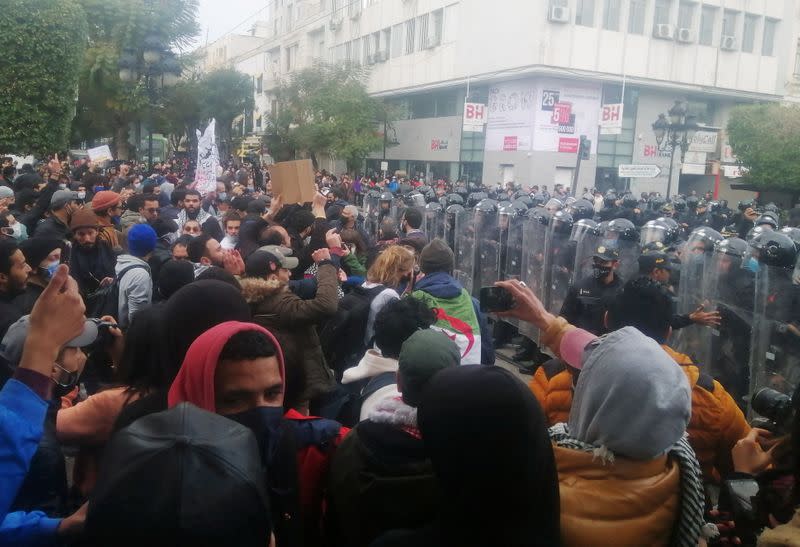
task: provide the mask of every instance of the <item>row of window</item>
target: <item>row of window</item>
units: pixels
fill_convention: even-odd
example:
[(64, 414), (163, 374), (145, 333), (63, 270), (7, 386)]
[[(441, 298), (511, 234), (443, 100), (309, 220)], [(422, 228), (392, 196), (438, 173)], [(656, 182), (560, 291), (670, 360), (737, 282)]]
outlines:
[(376, 32), (368, 34), (345, 43), (338, 45), (330, 49), (331, 59), (335, 62), (348, 61), (360, 64), (373, 64), (434, 47), (441, 44), (445, 14), (445, 9), (438, 9)]
[[(702, 5), (700, 11), (699, 29), (697, 38), (700, 45), (713, 46), (721, 11), (721, 32), (718, 43), (723, 49), (755, 53), (759, 30), (761, 39), (760, 55), (769, 56), (774, 55), (774, 46), (779, 20), (745, 12), (741, 26), (742, 13), (736, 10), (724, 9), (710, 5)], [(693, 30), (697, 27), (696, 22), (699, 3), (687, 0), (678, 0), (677, 10), (673, 9), (676, 0), (654, 0), (653, 13), (653, 31), (657, 36), (659, 25), (668, 25), (681, 29), (686, 29), (690, 32), (682, 37), (682, 41), (694, 41)], [(629, 0), (627, 27), (628, 33), (643, 35), (646, 29), (646, 16), (649, 0)], [(622, 0), (602, 0), (602, 15), (600, 23), (605, 30), (619, 31), (622, 21)], [(594, 27), (598, 4), (597, 0), (577, 0), (574, 20), (577, 25)], [(567, 8), (569, 0), (552, 0), (551, 7)]]

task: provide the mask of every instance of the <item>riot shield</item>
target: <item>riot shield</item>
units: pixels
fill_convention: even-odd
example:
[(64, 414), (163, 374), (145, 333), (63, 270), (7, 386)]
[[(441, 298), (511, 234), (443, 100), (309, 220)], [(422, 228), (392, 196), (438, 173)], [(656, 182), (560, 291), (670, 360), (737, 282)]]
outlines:
[(547, 310), (556, 315), (560, 313), (563, 303), (566, 298), (572, 280), (575, 261), (576, 246), (572, 244), (570, 236), (573, 228), (573, 221), (571, 215), (565, 211), (558, 211), (551, 219), (549, 224), (545, 247), (545, 298), (543, 302)]
[(423, 221), (423, 230), (428, 237), (429, 241), (437, 238), (441, 239), (445, 239), (445, 224), (444, 211), (440, 203), (430, 203), (425, 206)]
[(517, 213), (508, 215), (505, 220), (507, 226), (503, 226), (504, 220), (502, 214), (500, 218), (501, 233), (501, 274), (503, 279), (521, 279), (522, 269), (523, 235), (523, 230), (526, 217)]
[(496, 204), (487, 202), (479, 204), (473, 211), (474, 217), (473, 223), (475, 231), (475, 242), (476, 246), (474, 278), (471, 294), (477, 298), (481, 287), (493, 285), (499, 279), (500, 273), (500, 257), (499, 238), (498, 217)]
[[(712, 228), (702, 227), (693, 231), (690, 235), (681, 254), (680, 273), (680, 281), (677, 292), (677, 300), (676, 313), (683, 315), (690, 314), (701, 306), (708, 307), (707, 298), (705, 291), (705, 277), (706, 269), (710, 266), (715, 244), (723, 240), (722, 236)], [(710, 357), (708, 346), (708, 327), (693, 324), (674, 332), (671, 346), (678, 351), (689, 355), (696, 364), (706, 371)]]
[(379, 226), (380, 199), (380, 194), (371, 190), (364, 197), (363, 207), (364, 223), (364, 228), (370, 237), (376, 240)]
[(632, 222), (626, 219), (621, 219), (617, 218), (609, 222), (603, 233), (603, 239), (600, 244), (603, 246), (616, 249), (619, 254), (619, 265), (617, 271), (623, 282), (633, 279), (637, 277), (639, 268), (638, 259), (640, 252), (640, 247), (638, 242), (639, 234)]
[(751, 353), (751, 342), (753, 322), (754, 290), (754, 273), (744, 267), (743, 260), (747, 250), (747, 243), (738, 238), (730, 238), (717, 243), (704, 273), (704, 298), (708, 302), (707, 309), (718, 311), (722, 318), (719, 328), (707, 328), (699, 330), (700, 344), (696, 362), (708, 373), (718, 380), (742, 407), (746, 406), (744, 397), (748, 394), (749, 376), (748, 360)]
[(575, 260), (573, 270), (573, 282), (578, 282), (592, 274), (593, 256), (598, 248), (601, 244), (602, 238), (601, 234), (598, 230), (598, 225), (594, 220), (584, 219), (575, 223), (570, 238), (574, 244), (576, 249), (575, 254)]
[[(546, 279), (545, 270), (546, 262), (545, 258), (547, 234), (547, 227), (549, 220), (549, 215), (543, 210), (534, 209), (529, 212), (528, 217), (524, 222), (522, 237), (522, 264), (521, 279), (533, 292), (540, 301), (545, 302), (546, 298)], [(539, 343), (539, 330), (530, 323), (525, 322), (520, 325), (520, 332), (535, 342)]]
[(788, 237), (772, 232), (754, 240), (748, 250), (752, 252), (751, 256), (745, 257), (746, 266), (756, 270), (753, 327), (751, 341), (750, 368), (750, 394), (754, 395), (762, 388), (767, 387), (791, 396), (800, 381), (800, 308), (797, 295), (798, 286), (791, 283), (795, 256), (789, 257), (789, 252), (795, 255), (794, 246)]
[(454, 219), (455, 228), (454, 232), (455, 246), (455, 260), (453, 276), (472, 295), (475, 266), (475, 255), (476, 247), (475, 230), (472, 216), (469, 211), (464, 211), (460, 214), (457, 214)]

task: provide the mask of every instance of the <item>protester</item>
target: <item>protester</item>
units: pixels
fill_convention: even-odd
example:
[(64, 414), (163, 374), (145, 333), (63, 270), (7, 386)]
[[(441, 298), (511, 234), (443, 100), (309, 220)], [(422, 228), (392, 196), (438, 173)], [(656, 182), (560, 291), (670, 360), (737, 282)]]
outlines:
[(100, 240), (99, 220), (90, 210), (82, 209), (74, 214), (69, 224), (73, 235), (72, 251), (70, 255), (70, 273), (78, 283), (80, 291), (86, 302), (90, 295), (99, 289), (110, 285), (114, 281), (117, 258), (110, 244), (105, 240)]
[(99, 239), (108, 244), (111, 249), (115, 249), (120, 247), (119, 233), (116, 228), (114, 222), (122, 213), (121, 198), (118, 193), (107, 190), (96, 193), (92, 199), (91, 206), (93, 211), (97, 217), (99, 228)]
[(265, 478), (254, 436), (247, 428), (188, 404), (181, 404), (172, 409), (143, 418), (114, 437), (108, 448), (96, 489), (90, 501), (86, 518), (85, 544), (90, 546), (185, 545), (211, 547), (225, 544), (246, 547), (263, 547), (271, 544), (272, 522)]
[(182, 201), (184, 209), (178, 215), (177, 222), (181, 231), (188, 220), (196, 220), (201, 227), (203, 232), (219, 242), (223, 237), (222, 231), (216, 219), (202, 208), (201, 203), (201, 196), (199, 192), (195, 190), (187, 190)]
[(243, 295), (252, 308), (254, 321), (275, 333), (286, 356), (288, 368), (300, 368), (303, 372), (304, 389), (297, 401), (291, 401), (295, 408), (307, 410), (309, 402), (332, 391), (335, 384), (332, 373), (322, 354), (317, 327), (336, 311), (338, 282), (336, 266), (332, 263), (329, 249), (318, 249), (313, 255), (317, 270), (317, 288), (315, 298), (308, 300), (303, 300), (291, 292), (288, 287), (292, 270), (297, 268), (299, 261), (294, 257), (283, 256), (276, 249), (271, 252), (257, 251), (248, 257), (245, 270), (246, 277), (241, 280)]
[(424, 276), (416, 283), (411, 296), (422, 301), (438, 315), (434, 327), (453, 337), (462, 352), (462, 364), (494, 364), (495, 357), (491, 334), (484, 315), (480, 311), (478, 303), (452, 276), (454, 265), (454, 254), (443, 240), (435, 239), (424, 248), (420, 256), (420, 269)]
[(435, 517), (440, 498), (439, 489), (418, 428), (416, 409), (426, 385), (438, 371), (460, 365), (460, 353), (454, 342), (441, 332), (421, 329), (406, 339), (399, 353), (396, 377), (403, 394), (383, 398), (369, 411), (367, 419), (358, 424), (344, 439), (332, 461), (329, 485), (330, 520), (333, 531), (332, 543), (356, 547), (368, 545), (384, 532), (396, 528), (418, 528), (430, 523)]
[(423, 390), (419, 402), (418, 419), (419, 429), (442, 492), (442, 498), (435, 521), (420, 529), (388, 532), (372, 543), (373, 547), (410, 546), (475, 547), (489, 545), (518, 546), (560, 546), (558, 477), (544, 417), (535, 399), (521, 382), (501, 367), (459, 366), (440, 371)]
[(367, 278), (362, 287), (370, 292), (370, 304), (369, 313), (363, 338), (365, 347), (370, 347), (374, 336), (374, 326), (375, 318), (382, 308), (393, 300), (399, 299), (411, 286), (414, 264), (414, 255), (404, 247), (394, 246), (386, 249), (376, 260), (367, 272)]
[(122, 328), (127, 326), (137, 311), (150, 304), (152, 300), (153, 284), (147, 260), (155, 248), (156, 242), (156, 233), (148, 224), (137, 224), (127, 232), (128, 254), (119, 255), (115, 269), (116, 281), (119, 286), (118, 322)]
[(55, 239), (65, 241), (69, 240), (70, 233), (69, 226), (70, 219), (73, 213), (77, 211), (80, 207), (75, 203), (78, 198), (76, 192), (65, 190), (59, 190), (52, 195), (50, 203), (50, 216), (36, 226), (33, 237)]
[(13, 240), (5, 239), (0, 239), (0, 335), (4, 335), (10, 326), (20, 318), (22, 314), (18, 307), (13, 304), (14, 299), (25, 292), (31, 268), (26, 261), (25, 256)]

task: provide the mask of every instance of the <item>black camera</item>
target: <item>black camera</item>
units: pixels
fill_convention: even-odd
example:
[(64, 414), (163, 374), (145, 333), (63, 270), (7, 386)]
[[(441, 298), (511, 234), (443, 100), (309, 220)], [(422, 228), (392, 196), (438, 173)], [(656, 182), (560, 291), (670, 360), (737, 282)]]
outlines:
[(763, 428), (778, 434), (783, 434), (788, 433), (791, 429), (794, 416), (794, 409), (791, 397), (773, 389), (764, 387), (758, 390), (753, 397), (751, 401), (751, 406), (754, 411), (764, 418), (767, 423), (752, 424), (755, 426)]

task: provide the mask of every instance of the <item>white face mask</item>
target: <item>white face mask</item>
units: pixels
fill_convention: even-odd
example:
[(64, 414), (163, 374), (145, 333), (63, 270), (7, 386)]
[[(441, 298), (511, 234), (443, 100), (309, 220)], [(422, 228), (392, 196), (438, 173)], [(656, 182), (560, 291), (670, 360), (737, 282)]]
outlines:
[(82, 200), (85, 199), (86, 195), (86, 192), (84, 191), (79, 191), (81, 192), (77, 192), (78, 198), (78, 199)]

